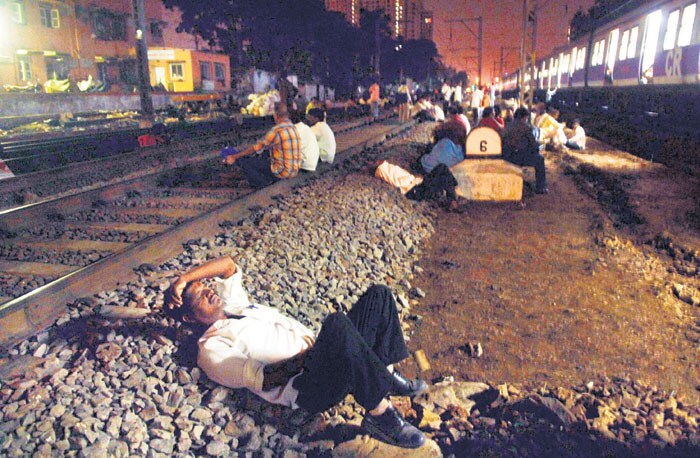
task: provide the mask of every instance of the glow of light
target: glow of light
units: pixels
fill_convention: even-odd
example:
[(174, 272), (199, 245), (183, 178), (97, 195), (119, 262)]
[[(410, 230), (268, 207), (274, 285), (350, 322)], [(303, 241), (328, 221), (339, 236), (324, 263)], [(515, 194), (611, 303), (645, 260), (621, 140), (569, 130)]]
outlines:
[(26, 55), (28, 54), (28, 50), (22, 49), (18, 49), (17, 51), (16, 49), (16, 54), (19, 55)]

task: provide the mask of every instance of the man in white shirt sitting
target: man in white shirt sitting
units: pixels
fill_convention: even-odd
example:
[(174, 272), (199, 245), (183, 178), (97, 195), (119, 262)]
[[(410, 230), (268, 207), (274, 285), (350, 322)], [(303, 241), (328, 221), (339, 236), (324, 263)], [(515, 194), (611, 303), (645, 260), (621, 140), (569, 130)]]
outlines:
[[(311, 413), (321, 412), (340, 402), (349, 393), (368, 411), (361, 425), (379, 440), (405, 448), (419, 448), (426, 442), (424, 434), (405, 420), (387, 399), (388, 394), (416, 395), (428, 387), (421, 379), (409, 380), (393, 369), (393, 365), (408, 356), (393, 296), (387, 287), (375, 285), (368, 289), (347, 314), (333, 313), (325, 319), (318, 336), (314, 339), (312, 332), (298, 322), (281, 314), (273, 308), (251, 303), (242, 287), (242, 273), (231, 257), (222, 257), (192, 269), (178, 277), (166, 292), (166, 314), (180, 321), (209, 326), (199, 340), (197, 363), (211, 380), (231, 388), (246, 388), (269, 402), (295, 408), (300, 407)], [(205, 286), (200, 280), (215, 278), (216, 291)]]
[(565, 146), (571, 149), (578, 150), (584, 150), (586, 146), (586, 136), (585, 132), (580, 123), (580, 120), (577, 118), (572, 121), (573, 135), (569, 138), (565, 144)]
[(312, 172), (315, 172), (319, 159), (319, 147), (315, 135), (309, 126), (303, 122), (302, 113), (297, 111), (290, 115), (291, 120), (296, 128), (300, 138), (301, 161), (300, 169)]
[(333, 163), (336, 151), (336, 140), (333, 132), (325, 121), (325, 113), (323, 109), (317, 108), (312, 108), (307, 115), (307, 119), (312, 131), (316, 137), (318, 143), (320, 160), (324, 162)]

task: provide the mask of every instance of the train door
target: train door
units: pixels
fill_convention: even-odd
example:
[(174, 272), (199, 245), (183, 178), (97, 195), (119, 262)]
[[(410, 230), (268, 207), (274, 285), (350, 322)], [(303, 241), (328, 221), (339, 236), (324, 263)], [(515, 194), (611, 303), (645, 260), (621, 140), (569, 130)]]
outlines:
[(656, 54), (660, 30), (661, 26), (662, 14), (661, 10), (656, 10), (648, 15), (645, 22), (641, 53), (639, 72), (640, 81), (644, 84), (651, 82), (653, 78), (654, 63)]
[(605, 77), (604, 81), (609, 84), (612, 84), (614, 79), (614, 69), (617, 56), (618, 43), (619, 37), (619, 28), (618, 28), (611, 31), (609, 35), (605, 69)]

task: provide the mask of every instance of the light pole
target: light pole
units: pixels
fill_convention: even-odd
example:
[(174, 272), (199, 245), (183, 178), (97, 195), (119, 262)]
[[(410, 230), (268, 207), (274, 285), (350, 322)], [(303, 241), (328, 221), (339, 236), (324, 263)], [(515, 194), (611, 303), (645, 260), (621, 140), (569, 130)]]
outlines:
[(139, 81), (139, 88), (142, 116), (151, 119), (154, 114), (154, 109), (151, 97), (151, 93), (150, 76), (148, 62), (148, 49), (146, 39), (145, 17), (144, 4), (144, 0), (132, 0), (133, 14), (135, 22), (135, 33), (137, 61), (137, 70)]

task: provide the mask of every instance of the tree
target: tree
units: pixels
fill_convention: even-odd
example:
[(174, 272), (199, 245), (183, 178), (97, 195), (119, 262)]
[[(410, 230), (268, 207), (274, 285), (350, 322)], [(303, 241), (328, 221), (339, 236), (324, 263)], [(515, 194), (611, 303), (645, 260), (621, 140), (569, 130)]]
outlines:
[(614, 12), (623, 12), (632, 9), (644, 1), (642, 0), (596, 0), (595, 4), (585, 13), (580, 9), (575, 13), (570, 23), (570, 40), (574, 41), (592, 31), (597, 25), (599, 21), (607, 15)]
[[(282, 71), (294, 74), (307, 81), (315, 79), (330, 87), (334, 87), (339, 94), (351, 94), (359, 82), (365, 83), (375, 76), (378, 62), (383, 77), (388, 80), (397, 79), (401, 73), (419, 80), (434, 70), (438, 56), (434, 43), (422, 39), (415, 43), (392, 40), (388, 18), (382, 11), (361, 11), (360, 28), (349, 24), (340, 13), (326, 11), (321, 0), (163, 0), (167, 7), (178, 7), (184, 12), (178, 30), (197, 33), (209, 42), (231, 56), (233, 66), (250, 66), (275, 72)], [(400, 43), (400, 52), (395, 51)]]

